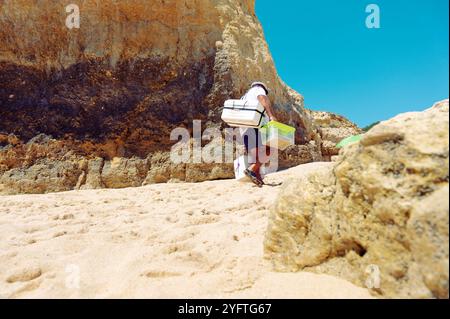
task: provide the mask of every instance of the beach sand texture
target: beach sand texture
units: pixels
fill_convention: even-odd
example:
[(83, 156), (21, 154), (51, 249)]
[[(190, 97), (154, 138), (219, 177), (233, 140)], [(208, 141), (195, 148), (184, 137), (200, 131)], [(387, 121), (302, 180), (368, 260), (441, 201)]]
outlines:
[[(136, 188), (75, 191), (42, 195), (0, 196), (0, 296), (4, 298), (257, 298), (371, 298), (368, 291), (336, 277), (305, 272), (295, 273), (278, 273), (271, 271), (270, 261), (263, 259), (263, 239), (267, 224), (269, 210), (275, 199), (280, 187), (255, 188), (252, 184), (228, 180), (191, 184), (159, 184)], [(278, 182), (319, 169), (330, 163), (311, 163), (268, 176), (269, 182)]]

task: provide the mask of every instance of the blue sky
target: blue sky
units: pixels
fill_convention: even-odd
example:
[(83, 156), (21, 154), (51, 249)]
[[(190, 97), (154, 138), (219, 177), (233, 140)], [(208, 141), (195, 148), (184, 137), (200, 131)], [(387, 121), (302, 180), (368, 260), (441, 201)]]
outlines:
[[(256, 11), (261, 22), (280, 76), (290, 86), (305, 96), (305, 106), (312, 109), (329, 111), (344, 115), (362, 127), (379, 120), (384, 120), (403, 112), (421, 110), (431, 106), (434, 102), (449, 97), (449, 0), (286, 0), (282, 1), (264, 0), (256, 0)], [(381, 29), (368, 29), (365, 23), (367, 15), (366, 6), (372, 3), (377, 4), (381, 12)]]

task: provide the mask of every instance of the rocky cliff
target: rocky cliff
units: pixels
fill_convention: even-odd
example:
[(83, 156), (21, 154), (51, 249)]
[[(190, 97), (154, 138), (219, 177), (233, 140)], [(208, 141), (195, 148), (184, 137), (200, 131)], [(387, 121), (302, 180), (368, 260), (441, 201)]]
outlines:
[[(321, 138), (303, 105), (303, 98), (284, 84), (279, 78), (254, 9), (254, 0), (166, 0), (106, 1), (78, 0), (81, 20), (79, 29), (66, 27), (67, 9), (61, 2), (47, 0), (1, 0), (0, 5), (0, 173), (3, 191), (8, 193), (61, 191), (81, 187), (120, 187), (140, 185), (144, 181), (180, 179), (193, 181), (233, 176), (229, 166), (216, 166), (216, 173), (209, 175), (210, 166), (172, 167), (164, 155), (173, 143), (169, 138), (170, 131), (177, 126), (192, 129), (192, 119), (202, 120), (204, 127), (221, 126), (220, 111), (225, 99), (240, 97), (254, 79), (264, 81), (271, 87), (271, 98), (281, 120), (297, 127), (297, 145), (281, 156), (285, 166), (321, 159)], [(117, 172), (122, 178), (109, 178)]]
[(361, 134), (363, 131), (356, 125), (344, 117), (343, 116), (328, 112), (307, 110), (309, 113), (314, 125), (317, 129), (321, 138), (322, 142), (321, 148), (322, 154), (324, 160), (331, 160), (332, 157), (339, 154), (339, 149), (335, 147), (338, 143), (347, 137), (354, 135)]
[(304, 269), (341, 276), (359, 285), (369, 287), (378, 296), (410, 298), (448, 298), (449, 287), (449, 103), (448, 99), (423, 112), (407, 113), (381, 123), (366, 133), (361, 141), (344, 149), (336, 163), (300, 179), (293, 179), (285, 185), (272, 211), (265, 241), (266, 256), (278, 270), (293, 271)]

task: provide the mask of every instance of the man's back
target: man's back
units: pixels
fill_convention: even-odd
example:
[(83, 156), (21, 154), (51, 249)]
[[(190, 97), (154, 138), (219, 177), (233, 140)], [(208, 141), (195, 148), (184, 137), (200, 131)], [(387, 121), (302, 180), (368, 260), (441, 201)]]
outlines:
[(242, 98), (242, 99), (247, 101), (251, 104), (254, 104), (259, 103), (258, 98), (260, 95), (266, 96), (266, 92), (265, 91), (262, 87), (256, 86), (254, 87), (252, 87)]
[[(256, 87), (253, 87), (249, 90), (247, 92), (241, 99), (246, 101), (250, 104), (254, 105), (260, 103), (258, 99), (258, 96), (267, 96), (266, 92), (263, 88), (259, 86), (254, 86)], [(266, 113), (262, 121), (262, 125), (266, 124), (269, 121)], [(243, 136), (247, 130), (247, 128), (240, 128), (240, 132)]]

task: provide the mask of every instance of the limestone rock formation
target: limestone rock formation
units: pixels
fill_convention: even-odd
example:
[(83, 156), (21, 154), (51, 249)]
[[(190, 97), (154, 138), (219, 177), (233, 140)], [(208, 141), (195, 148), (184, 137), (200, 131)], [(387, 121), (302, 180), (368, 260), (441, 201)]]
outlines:
[[(8, 193), (63, 190), (79, 187), (120, 187), (140, 184), (142, 181), (161, 180), (155, 168), (150, 168), (148, 157), (168, 151), (174, 142), (169, 139), (171, 130), (176, 127), (192, 128), (193, 119), (203, 120), (203, 128), (224, 126), (220, 119), (221, 107), (227, 98), (240, 98), (253, 80), (265, 81), (271, 88), (271, 97), (280, 119), (284, 122), (296, 126), (298, 147), (284, 155), (286, 163), (297, 164), (305, 161), (305, 150), (309, 151), (308, 158), (321, 158), (321, 141), (309, 116), (303, 106), (303, 97), (286, 86), (279, 78), (254, 9), (254, 0), (168, 0), (104, 1), (84, 0), (78, 1), (81, 19), (80, 29), (68, 29), (65, 24), (68, 14), (64, 3), (48, 0), (5, 0), (0, 2), (0, 162), (1, 188), (7, 189)], [(198, 177), (188, 172), (189, 179), (194, 181), (214, 178), (225, 175), (217, 172), (208, 176), (210, 165), (202, 168), (203, 173)], [(44, 145), (32, 142), (33, 138), (42, 134), (51, 137), (54, 149), (46, 149)], [(107, 170), (101, 180), (98, 175), (101, 168)], [(295, 160), (293, 153), (299, 153), (303, 158)], [(148, 167), (152, 173), (148, 179), (145, 172)], [(71, 167), (76, 167), (82, 161), (81, 168), (73, 171)], [(65, 180), (57, 180), (59, 175), (67, 176)], [(175, 172), (176, 179), (183, 176)]]
[(325, 160), (330, 160), (334, 156), (339, 155), (339, 150), (335, 145), (347, 137), (363, 133), (362, 130), (356, 125), (344, 117), (330, 112), (314, 111), (309, 111), (309, 112), (314, 124), (317, 128), (322, 140), (322, 155)]
[(285, 185), (272, 211), (265, 241), (265, 253), (277, 270), (294, 271), (302, 269), (342, 276), (359, 285), (371, 287), (374, 293), (384, 297), (448, 298), (449, 278), (449, 104), (446, 100), (423, 112), (407, 113), (381, 123), (368, 132), (359, 143), (346, 147), (342, 152), (337, 163), (330, 163), (324, 168), (303, 179), (293, 179)]

